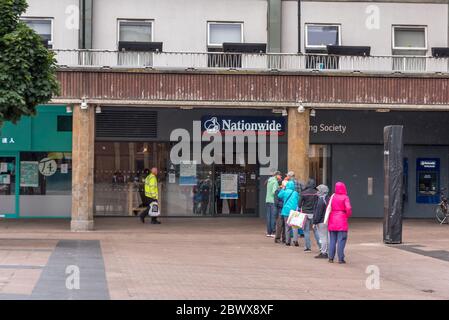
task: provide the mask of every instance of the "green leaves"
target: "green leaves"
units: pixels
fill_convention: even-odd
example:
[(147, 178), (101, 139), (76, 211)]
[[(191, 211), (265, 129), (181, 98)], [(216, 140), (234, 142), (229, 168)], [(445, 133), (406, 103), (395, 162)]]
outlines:
[(43, 46), (40, 36), (19, 20), (20, 15), (26, 10), (27, 4), (25, 0), (0, 0), (0, 45), (0, 126), (6, 121), (17, 122), (21, 116), (35, 115), (36, 105), (49, 102), (54, 94), (58, 94), (59, 88), (56, 78), (56, 62), (53, 53)]

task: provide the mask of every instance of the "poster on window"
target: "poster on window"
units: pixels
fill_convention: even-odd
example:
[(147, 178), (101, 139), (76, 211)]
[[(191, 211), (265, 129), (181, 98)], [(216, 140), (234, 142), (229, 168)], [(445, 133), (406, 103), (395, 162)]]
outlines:
[(20, 186), (23, 187), (39, 187), (39, 163), (36, 161), (21, 161), (20, 166)]
[(6, 185), (10, 185), (11, 183), (11, 179), (9, 174), (0, 174), (0, 184)]
[(0, 173), (8, 172), (8, 163), (3, 162), (1, 163), (0, 164)]
[(65, 164), (61, 164), (61, 174), (68, 174), (68, 165), (66, 162)]
[(197, 166), (195, 161), (182, 161), (180, 164), (180, 168), (179, 185), (186, 186), (195, 186), (197, 183)]
[(221, 185), (220, 192), (220, 199), (238, 199), (238, 175), (236, 174), (221, 174), (220, 178), (221, 182), (220, 187)]

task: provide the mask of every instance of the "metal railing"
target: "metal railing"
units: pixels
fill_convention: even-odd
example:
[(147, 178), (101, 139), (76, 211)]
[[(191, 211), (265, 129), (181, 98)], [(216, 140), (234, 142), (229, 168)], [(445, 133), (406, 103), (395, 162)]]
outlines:
[(424, 56), (340, 56), (320, 54), (288, 54), (284, 53), (278, 54), (227, 53), (213, 52), (202, 53), (194, 52), (141, 52), (98, 50), (60, 50), (54, 49), (58, 66), (77, 67), (85, 67), (134, 68), (177, 69), (217, 69), (258, 70), (302, 71), (309, 70), (353, 72), (378, 72), (385, 73), (398, 72), (421, 73), (449, 73), (449, 59)]

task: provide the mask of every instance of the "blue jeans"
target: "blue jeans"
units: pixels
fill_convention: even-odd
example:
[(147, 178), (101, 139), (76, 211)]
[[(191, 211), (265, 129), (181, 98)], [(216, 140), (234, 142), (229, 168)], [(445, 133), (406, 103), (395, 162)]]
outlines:
[[(312, 221), (309, 219), (307, 219), (305, 223), (304, 232), (305, 245), (305, 249), (311, 249), (310, 228), (311, 230)], [(317, 230), (315, 229), (313, 229), (314, 236), (318, 246), (321, 250), (321, 247), (319, 235)]]
[(267, 234), (272, 235), (270, 234), (275, 234), (275, 229), (277, 213), (277, 209), (274, 203), (266, 203), (266, 218)]
[(345, 255), (344, 256), (344, 251), (347, 239), (348, 232), (346, 231), (329, 231), (329, 259), (333, 260), (337, 251), (339, 261), (344, 261)]

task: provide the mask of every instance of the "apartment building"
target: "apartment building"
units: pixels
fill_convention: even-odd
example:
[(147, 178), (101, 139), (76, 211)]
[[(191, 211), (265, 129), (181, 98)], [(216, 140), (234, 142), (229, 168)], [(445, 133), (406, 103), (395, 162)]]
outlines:
[[(16, 138), (24, 132), (30, 132), (24, 143), (0, 144), (1, 161), (9, 180), (1, 196), (0, 213), (8, 217), (72, 217), (73, 230), (93, 229), (93, 217), (104, 215), (134, 215), (141, 201), (140, 184), (144, 169), (157, 165), (160, 169), (163, 216), (264, 216), (266, 169), (295, 170), (301, 181), (313, 176), (319, 183), (332, 184), (339, 180), (346, 181), (354, 203), (354, 216), (379, 218), (383, 213), (382, 129), (388, 124), (403, 124), (404, 130), (404, 216), (419, 218), (431, 218), (439, 190), (449, 184), (449, 145), (447, 127), (449, 104), (448, 88), (449, 4), (443, 0), (363, 1), (228, 0), (29, 0), (30, 7), (22, 19), (41, 35), (45, 44), (55, 52), (60, 68), (61, 95), (53, 99), (51, 106), (41, 106), (37, 118), (22, 120), (17, 127), (8, 123), (2, 132), (2, 138)], [(173, 131), (181, 128), (194, 135), (194, 123), (200, 123), (202, 133), (211, 121), (215, 123), (274, 123), (278, 140), (278, 154), (273, 169), (260, 162), (250, 164), (251, 151), (234, 152), (235, 164), (188, 162), (181, 165), (171, 163), (170, 153), (174, 143), (170, 138)], [(37, 127), (41, 121), (45, 122), (47, 142), (41, 145), (26, 127)], [(423, 167), (421, 163), (434, 163), (433, 168)], [(64, 184), (65, 192), (56, 192)], [(72, 206), (67, 206), (69, 196)]]

